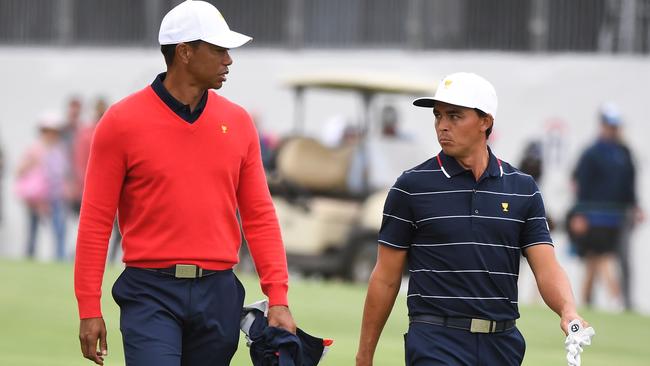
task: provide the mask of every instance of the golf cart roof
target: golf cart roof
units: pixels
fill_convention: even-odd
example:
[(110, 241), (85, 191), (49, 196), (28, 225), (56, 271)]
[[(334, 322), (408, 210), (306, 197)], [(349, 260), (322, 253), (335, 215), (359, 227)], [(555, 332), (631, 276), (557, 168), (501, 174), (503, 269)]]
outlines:
[(337, 73), (322, 73), (318, 74), (308, 74), (290, 77), (284, 79), (285, 84), (293, 88), (309, 88), (332, 89), (355, 91), (361, 92), (365, 94), (393, 94), (426, 95), (433, 94), (435, 90), (434, 84), (414, 80), (401, 77), (381, 74)]

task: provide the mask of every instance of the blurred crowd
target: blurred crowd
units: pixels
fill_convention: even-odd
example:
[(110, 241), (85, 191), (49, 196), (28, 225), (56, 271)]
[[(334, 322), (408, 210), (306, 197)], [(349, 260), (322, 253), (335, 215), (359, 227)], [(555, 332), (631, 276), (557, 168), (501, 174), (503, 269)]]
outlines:
[[(14, 190), (19, 199), (24, 203), (28, 217), (25, 253), (27, 258), (34, 258), (37, 252), (37, 248), (39, 229), (45, 226), (51, 226), (55, 257), (59, 261), (73, 258), (72, 254), (67, 252), (66, 247), (68, 219), (71, 215), (79, 216), (86, 167), (90, 152), (90, 146), (95, 126), (108, 107), (107, 101), (102, 97), (95, 98), (89, 118), (84, 118), (84, 106), (81, 97), (73, 96), (68, 100), (63, 113), (56, 111), (46, 111), (38, 116), (36, 136), (33, 141), (22, 155), (17, 169)], [(110, 256), (115, 257), (116, 248), (112, 248)], [(116, 236), (119, 236), (119, 231), (115, 230)]]
[[(572, 178), (575, 200), (563, 221), (548, 217), (549, 226), (566, 228), (570, 241), (571, 252), (583, 262), (585, 273), (580, 295), (583, 304), (592, 305), (595, 283), (602, 280), (609, 299), (619, 309), (632, 310), (630, 254), (630, 236), (634, 227), (644, 220), (644, 214), (639, 205), (635, 186), (636, 168), (631, 148), (627, 146), (622, 137), (623, 119), (617, 105), (606, 103), (598, 110), (599, 135), (582, 153), (573, 170)], [(79, 215), (86, 167), (94, 128), (108, 107), (108, 102), (100, 96), (86, 106), (80, 97), (74, 96), (68, 100), (63, 113), (52, 111), (42, 113), (38, 119), (36, 136), (31, 144), (22, 155), (15, 175), (14, 192), (25, 205), (27, 216), (25, 254), (27, 258), (34, 258), (37, 251), (38, 235), (42, 228), (50, 227), (56, 260), (67, 260), (73, 257), (66, 249), (69, 219)], [(331, 118), (324, 126), (320, 140), (323, 148), (336, 149), (359, 144), (364, 133), (352, 120), (337, 116)], [(519, 163), (519, 168), (540, 182), (544, 171), (547, 144), (537, 140), (526, 145)], [(379, 137), (408, 144), (411, 138), (400, 130), (398, 113), (393, 106), (386, 106), (380, 113)], [(275, 158), (285, 139), (279, 138), (259, 127), (260, 141), (265, 168), (270, 172), (275, 168)], [(360, 155), (354, 159), (359, 164), (351, 164), (347, 184), (351, 185), (367, 174), (368, 164), (374, 157)], [(116, 222), (109, 251), (109, 259), (112, 263), (119, 255), (121, 238)], [(364, 155), (374, 155), (371, 150)]]

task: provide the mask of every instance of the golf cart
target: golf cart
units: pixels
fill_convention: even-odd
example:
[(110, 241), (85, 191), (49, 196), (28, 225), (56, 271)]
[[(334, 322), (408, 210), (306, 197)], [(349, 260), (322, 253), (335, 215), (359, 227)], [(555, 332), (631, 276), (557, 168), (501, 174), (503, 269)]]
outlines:
[[(418, 82), (407, 82), (401, 79), (387, 80), (386, 75), (329, 75), (297, 76), (284, 81), (294, 92), (294, 132), (280, 143), (267, 175), (269, 185), (281, 228), (290, 270), (307, 275), (318, 275), (326, 278), (338, 277), (358, 282), (367, 282), (376, 260), (378, 232), (381, 224), (383, 205), (389, 188), (401, 172), (427, 159), (427, 152), (411, 140), (383, 137), (377, 125), (376, 111), (386, 106), (386, 99), (380, 97), (401, 95), (411, 97), (432, 94), (431, 85)], [(361, 115), (353, 127), (355, 132), (353, 141), (343, 141), (339, 146), (327, 146), (304, 132), (305, 110), (305, 98), (320, 93), (337, 93), (345, 92), (362, 101)]]

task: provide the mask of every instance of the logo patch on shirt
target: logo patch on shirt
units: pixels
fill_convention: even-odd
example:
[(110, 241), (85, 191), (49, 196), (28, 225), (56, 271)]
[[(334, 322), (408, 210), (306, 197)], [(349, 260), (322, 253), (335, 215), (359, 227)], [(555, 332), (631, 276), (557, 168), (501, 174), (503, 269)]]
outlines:
[(509, 203), (507, 202), (502, 202), (501, 205), (503, 212), (510, 212), (508, 211), (509, 205)]
[(222, 124), (221, 127), (222, 133), (224, 133), (224, 134), (228, 132), (228, 126)]

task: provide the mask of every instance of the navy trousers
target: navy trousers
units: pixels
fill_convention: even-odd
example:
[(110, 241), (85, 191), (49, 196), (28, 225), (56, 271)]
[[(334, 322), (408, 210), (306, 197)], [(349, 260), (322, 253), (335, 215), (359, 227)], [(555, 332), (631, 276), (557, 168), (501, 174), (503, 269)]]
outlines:
[(126, 363), (127, 366), (220, 366), (229, 365), (238, 345), (239, 337), (239, 323), (245, 292), (242, 285), (231, 270), (222, 271), (198, 279), (178, 279), (169, 275), (138, 268), (127, 267), (113, 285), (112, 296), (120, 308), (120, 329), (122, 333)]
[(455, 329), (431, 324), (414, 322), (410, 324), (408, 332), (405, 336), (406, 366), (518, 366), (522, 363), (525, 351), (525, 342), (523, 337), (516, 327), (503, 332), (488, 334), (472, 333), (466, 330)]

